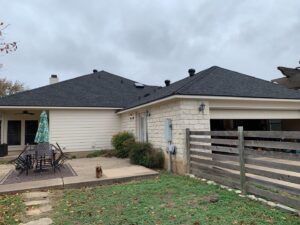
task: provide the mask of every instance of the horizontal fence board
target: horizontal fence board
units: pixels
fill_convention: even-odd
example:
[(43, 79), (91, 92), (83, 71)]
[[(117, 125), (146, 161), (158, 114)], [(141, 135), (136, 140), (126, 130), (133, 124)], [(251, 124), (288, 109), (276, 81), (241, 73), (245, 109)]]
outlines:
[(255, 156), (272, 158), (279, 159), (296, 161), (300, 161), (300, 154), (291, 153), (274, 151), (275, 150), (258, 150), (247, 148), (245, 148), (245, 154), (246, 158), (248, 157), (253, 158), (250, 156)]
[[(300, 150), (300, 131), (244, 131), (241, 140), (245, 142), (242, 147), (244, 154), (247, 190), (248, 192), (288, 206), (300, 209), (300, 200), (295, 196), (300, 196), (300, 188), (296, 187), (300, 184), (300, 176), (296, 174), (289, 175), (290, 172), (300, 173), (300, 164), (296, 163), (300, 161), (300, 154), (280, 151), (281, 150)], [(224, 185), (239, 189), (241, 188), (240, 177), (239, 152), (237, 147), (239, 142), (237, 131), (189, 131), (188, 135), (190, 154), (190, 172), (196, 176), (208, 179)], [(263, 167), (268, 169), (267, 171)]]
[(228, 136), (232, 137), (233, 136), (237, 136), (237, 131), (190, 131), (190, 135), (204, 135), (219, 136)]
[(191, 163), (197, 164), (197, 163), (199, 164), (210, 165), (219, 167), (232, 170), (235, 170), (239, 171), (239, 166), (237, 165), (226, 163), (224, 163), (217, 161), (210, 160), (197, 158), (193, 157), (191, 157)]
[(202, 172), (208, 173), (208, 174), (220, 176), (225, 178), (227, 177), (234, 180), (238, 183), (240, 178), (239, 174), (232, 173), (221, 169), (213, 166), (208, 166), (196, 164), (192, 163), (191, 166), (192, 169), (201, 171)]
[(237, 162), (239, 161), (238, 156), (227, 155), (212, 153), (202, 152), (198, 151), (190, 150), (190, 154), (193, 155), (201, 156), (205, 157), (214, 158), (221, 161), (225, 160), (226, 161), (232, 161)]
[(238, 140), (234, 139), (224, 139), (208, 138), (202, 138), (190, 137), (190, 142), (195, 142), (210, 143), (217, 144), (232, 145), (236, 145), (238, 144)]
[(276, 172), (267, 171), (259, 169), (252, 168), (246, 167), (246, 173), (248, 173), (261, 176), (270, 178), (284, 181), (297, 184), (300, 184), (300, 177), (284, 174)]
[(220, 146), (204, 145), (194, 144), (190, 144), (190, 148), (197, 149), (210, 150), (218, 152), (231, 153), (233, 153), (238, 154), (239, 152), (237, 148), (232, 147)]
[(190, 154), (193, 155), (206, 157), (211, 158), (213, 157), (211, 153), (205, 152), (193, 151), (195, 150), (190, 150)]
[(245, 140), (245, 142), (244, 142), (246, 147), (254, 147), (269, 148), (278, 149), (295, 150), (300, 150), (300, 143), (293, 142), (289, 142), (271, 141), (253, 140)]
[(288, 206), (295, 208), (299, 210), (300, 208), (300, 200), (299, 200), (285, 196), (280, 195), (279, 193), (275, 193), (265, 190), (259, 188), (252, 185), (248, 185), (247, 187), (247, 191), (250, 193), (260, 196), (269, 200), (275, 201)]
[(292, 187), (287, 185), (281, 184), (276, 183), (264, 180), (262, 180), (255, 178), (247, 176), (247, 182), (250, 183), (256, 184), (265, 187), (276, 190), (281, 190), (279, 191), (290, 193), (288, 194), (300, 195), (300, 189), (298, 188)]
[(250, 137), (265, 138), (269, 138), (286, 139), (300, 139), (300, 131), (244, 131), (244, 137)]
[(196, 176), (202, 178), (203, 178), (214, 181), (219, 184), (221, 184), (234, 188), (239, 188), (239, 183), (235, 182), (235, 181), (218, 176), (213, 175), (202, 172), (198, 170), (191, 168), (192, 173)]
[(291, 165), (287, 164), (274, 162), (265, 160), (249, 158), (246, 159), (246, 167), (247, 165), (247, 164), (254, 165), (271, 168), (285, 170), (300, 173), (300, 164), (299, 166), (295, 165)]

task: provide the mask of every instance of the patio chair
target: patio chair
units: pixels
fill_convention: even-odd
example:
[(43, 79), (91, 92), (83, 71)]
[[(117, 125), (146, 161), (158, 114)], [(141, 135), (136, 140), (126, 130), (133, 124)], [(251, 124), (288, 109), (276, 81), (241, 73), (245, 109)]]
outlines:
[(37, 170), (39, 166), (39, 170), (42, 171), (45, 167), (49, 167), (49, 166), (53, 168), (54, 166), (54, 152), (49, 143), (41, 143), (37, 145), (36, 146), (36, 168)]
[(64, 162), (68, 159), (70, 158), (62, 151), (62, 150), (59, 144), (57, 143), (55, 144), (58, 146), (52, 145), (55, 150), (55, 154), (54, 167), (54, 173), (56, 169), (60, 169), (59, 170), (61, 169), (59, 168), (64, 166)]
[(13, 159), (13, 161), (15, 165), (16, 170), (20, 170), (20, 174), (21, 174), (25, 171), (26, 171), (26, 175), (28, 175), (28, 170), (32, 168), (33, 164), (33, 160), (30, 153), (28, 152), (31, 150), (31, 146), (27, 145), (26, 145), (24, 149), (14, 161)]

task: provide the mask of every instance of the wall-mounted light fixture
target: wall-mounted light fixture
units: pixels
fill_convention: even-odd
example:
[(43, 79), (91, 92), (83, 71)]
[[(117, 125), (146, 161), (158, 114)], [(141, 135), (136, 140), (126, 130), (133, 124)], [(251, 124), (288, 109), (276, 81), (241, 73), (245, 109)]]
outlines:
[(198, 109), (200, 113), (201, 112), (204, 113), (205, 107), (206, 105), (202, 102), (199, 107)]
[(146, 116), (149, 117), (151, 116), (150, 110), (149, 112), (147, 109), (146, 114)]
[(134, 119), (134, 115), (132, 114), (130, 114), (130, 120), (133, 120)]

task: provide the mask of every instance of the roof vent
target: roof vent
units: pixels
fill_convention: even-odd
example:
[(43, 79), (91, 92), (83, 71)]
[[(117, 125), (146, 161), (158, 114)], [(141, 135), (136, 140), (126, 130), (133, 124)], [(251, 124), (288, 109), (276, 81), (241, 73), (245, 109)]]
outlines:
[(97, 69), (93, 69), (93, 73), (97, 73), (99, 71)]
[(194, 71), (196, 70), (192, 68), (188, 70), (189, 75), (190, 77), (194, 76), (196, 71)]
[(52, 84), (60, 82), (59, 81), (58, 76), (54, 74), (53, 73), (49, 79), (49, 84)]
[(136, 88), (144, 88), (145, 85), (140, 83), (136, 83), (134, 84)]
[(166, 86), (170, 86), (171, 81), (169, 80), (165, 80), (165, 84)]

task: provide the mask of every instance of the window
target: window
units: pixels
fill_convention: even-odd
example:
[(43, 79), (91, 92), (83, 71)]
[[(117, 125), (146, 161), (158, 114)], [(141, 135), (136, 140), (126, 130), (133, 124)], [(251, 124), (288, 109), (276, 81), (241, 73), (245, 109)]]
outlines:
[(36, 120), (26, 120), (25, 123), (25, 144), (34, 144), (34, 141), (35, 137), (38, 127), (38, 121)]
[(138, 122), (139, 126), (138, 128), (139, 134), (139, 141), (142, 142), (146, 142), (148, 141), (147, 132), (147, 118), (145, 113), (141, 113), (140, 115), (139, 113), (139, 118)]
[(7, 144), (10, 145), (20, 145), (21, 143), (21, 121), (19, 120), (15, 120), (17, 121), (8, 121), (7, 134)]

